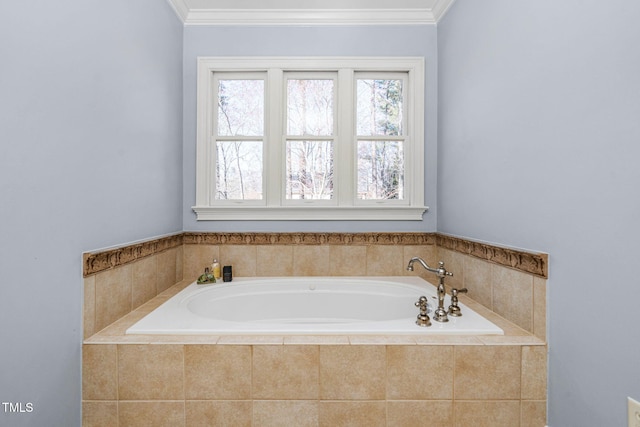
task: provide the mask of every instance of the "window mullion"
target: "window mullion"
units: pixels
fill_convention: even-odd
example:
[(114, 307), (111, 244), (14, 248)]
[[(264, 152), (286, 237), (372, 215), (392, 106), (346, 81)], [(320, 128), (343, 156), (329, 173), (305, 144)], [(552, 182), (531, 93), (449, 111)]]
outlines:
[(284, 128), (283, 113), (285, 108), (284, 103), (283, 72), (281, 69), (272, 68), (267, 71), (267, 99), (265, 125), (266, 126), (264, 148), (265, 152), (264, 177), (266, 196), (266, 202), (267, 206), (278, 206), (282, 204), (284, 189), (283, 175), (284, 163)]
[(337, 197), (339, 206), (353, 206), (355, 198), (355, 133), (355, 105), (354, 82), (354, 73), (353, 69), (340, 69), (338, 73), (338, 94), (337, 92), (338, 105), (337, 112), (340, 119), (337, 123), (337, 134), (334, 161), (334, 174), (335, 180), (338, 184), (338, 192)]

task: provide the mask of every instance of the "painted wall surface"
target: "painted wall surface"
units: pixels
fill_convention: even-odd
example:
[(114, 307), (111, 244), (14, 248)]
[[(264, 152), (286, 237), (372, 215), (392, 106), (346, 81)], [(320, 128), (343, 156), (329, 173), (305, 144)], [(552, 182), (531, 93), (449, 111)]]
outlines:
[(53, 2), (0, 2), (0, 402), (23, 404), (14, 414), (8, 405), (0, 405), (0, 425), (21, 426), (80, 426), (81, 403), (81, 320), (82, 290), (81, 255), (83, 251), (179, 231), (182, 226), (182, 25), (167, 3), (153, 0), (72, 1), (64, 0)]
[(640, 398), (640, 322), (638, 270), (640, 227), (640, 168), (637, 163), (640, 158), (640, 3), (632, 0), (612, 0), (604, 3), (593, 0), (514, 2), (510, 0), (457, 0), (438, 26), (439, 64), (439, 122), (438, 231), (470, 238), (545, 251), (550, 254), (549, 307), (549, 427), (626, 425), (626, 396)]
[[(184, 229), (190, 231), (332, 231), (336, 232), (393, 231), (435, 231), (436, 222), (437, 94), (437, 49), (436, 26), (418, 26), (296, 27), (185, 27), (184, 50)], [(192, 208), (195, 204), (196, 98), (196, 61), (198, 56), (420, 56), (425, 58), (426, 91), (425, 98), (425, 136), (426, 140), (425, 159), (425, 205), (430, 208), (421, 221), (369, 221), (365, 222), (351, 221), (259, 221), (255, 222), (239, 221), (197, 221)]]

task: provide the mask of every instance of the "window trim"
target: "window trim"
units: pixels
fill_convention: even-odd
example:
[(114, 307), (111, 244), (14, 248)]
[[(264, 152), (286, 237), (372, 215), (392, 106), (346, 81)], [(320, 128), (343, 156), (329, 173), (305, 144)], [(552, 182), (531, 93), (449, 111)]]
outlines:
[[(424, 152), (425, 148), (424, 115), (425, 108), (424, 91), (424, 59), (420, 57), (199, 57), (197, 67), (196, 195), (196, 205), (192, 207), (197, 216), (197, 220), (410, 220), (422, 220), (422, 215), (429, 208), (424, 205)], [(406, 72), (410, 89), (406, 92), (407, 114), (407, 154), (405, 160), (405, 182), (410, 184), (407, 189), (407, 200), (400, 204), (393, 200), (377, 200), (365, 201), (357, 200), (354, 194), (345, 195), (345, 190), (355, 185), (355, 176), (344, 177), (335, 184), (339, 186), (337, 205), (329, 205), (307, 201), (297, 204), (284, 203), (281, 188), (284, 184), (281, 175), (284, 161), (280, 158), (283, 134), (281, 118), (274, 121), (271, 115), (276, 109), (273, 101), (284, 91), (282, 77), (285, 71), (338, 71), (338, 83), (346, 81), (340, 77), (346, 68), (354, 72)], [(265, 133), (265, 140), (281, 141), (279, 144), (265, 144), (263, 156), (265, 162), (275, 166), (278, 177), (269, 179), (267, 169), (263, 170), (265, 180), (263, 203), (259, 205), (240, 200), (226, 200), (222, 203), (212, 204), (211, 195), (211, 174), (214, 168), (211, 162), (213, 158), (211, 139), (213, 135), (214, 88), (214, 72), (263, 72), (267, 71), (265, 123), (281, 123)], [(335, 155), (349, 155), (352, 165), (355, 160), (356, 135), (345, 134), (345, 126), (339, 126), (336, 139), (348, 138), (351, 144), (338, 144), (350, 147)], [(350, 121), (349, 127), (353, 129), (354, 111), (341, 111), (338, 104), (337, 115)], [(339, 89), (353, 92), (352, 87)]]

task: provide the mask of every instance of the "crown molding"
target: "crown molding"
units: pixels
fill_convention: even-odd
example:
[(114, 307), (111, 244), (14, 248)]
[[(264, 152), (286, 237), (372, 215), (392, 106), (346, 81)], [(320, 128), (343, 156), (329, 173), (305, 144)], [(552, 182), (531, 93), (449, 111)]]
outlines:
[(190, 9), (185, 0), (168, 0), (169, 3), (182, 22), (185, 24), (189, 16)]
[(440, 21), (440, 19), (444, 16), (451, 6), (455, 0), (438, 0), (432, 9), (433, 16), (436, 23)]
[[(237, 25), (306, 25), (320, 26), (327, 25), (403, 25), (436, 24), (455, 0), (438, 0), (426, 1), (424, 7), (349, 7), (351, 2), (354, 6), (359, 6), (355, 0), (344, 1), (344, 8), (286, 8), (277, 6), (286, 4), (285, 0), (274, 0), (270, 1), (271, 8), (264, 8), (264, 1), (254, 0), (255, 7), (237, 8), (215, 6), (207, 7), (202, 7), (206, 2), (195, 3), (191, 0), (168, 0), (176, 13), (185, 25)], [(376, 5), (380, 6), (381, 2)]]

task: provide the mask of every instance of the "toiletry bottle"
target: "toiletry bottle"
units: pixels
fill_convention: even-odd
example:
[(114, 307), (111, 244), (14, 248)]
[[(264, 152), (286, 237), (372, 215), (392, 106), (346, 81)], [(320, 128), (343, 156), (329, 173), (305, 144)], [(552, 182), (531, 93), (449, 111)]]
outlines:
[(232, 266), (224, 266), (223, 269), (223, 282), (231, 282), (232, 280)]
[(221, 277), (221, 268), (220, 263), (216, 260), (218, 259), (214, 259), (212, 264), (211, 267), (211, 271), (216, 279), (220, 279)]

